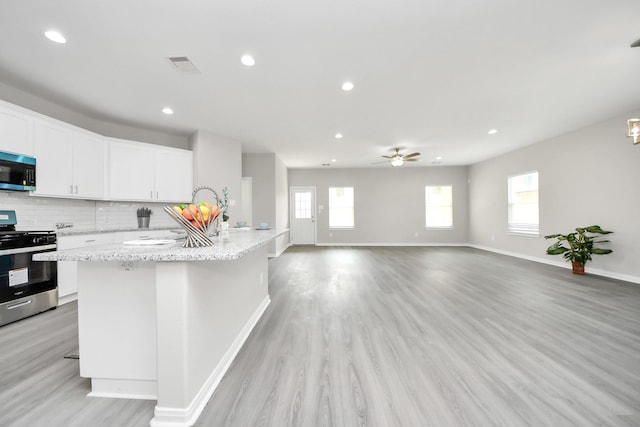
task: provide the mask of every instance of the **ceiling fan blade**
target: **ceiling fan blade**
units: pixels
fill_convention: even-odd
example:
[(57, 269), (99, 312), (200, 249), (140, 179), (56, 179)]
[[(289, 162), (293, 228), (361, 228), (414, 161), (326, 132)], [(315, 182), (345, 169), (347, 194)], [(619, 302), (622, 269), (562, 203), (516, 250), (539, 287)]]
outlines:
[(406, 157), (404, 160), (406, 162), (414, 162), (421, 161), (421, 159), (411, 158), (407, 159)]
[(385, 161), (387, 160), (383, 161), (382, 161), (371, 163), (372, 165), (385, 163), (389, 163), (389, 161)]
[(391, 156), (383, 156), (385, 155), (381, 156), (381, 157), (389, 159), (391, 159), (395, 157), (395, 155)]
[(640, 47), (640, 39), (637, 40), (631, 44), (632, 49), (634, 47)]
[(409, 158), (416, 157), (414, 156), (418, 156), (422, 153), (416, 152), (406, 155), (403, 156), (405, 160)]

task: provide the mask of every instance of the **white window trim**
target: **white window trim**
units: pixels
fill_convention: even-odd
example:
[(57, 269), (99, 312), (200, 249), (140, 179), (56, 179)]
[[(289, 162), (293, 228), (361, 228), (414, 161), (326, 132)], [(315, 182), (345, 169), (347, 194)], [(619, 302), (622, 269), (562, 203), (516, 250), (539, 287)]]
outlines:
[(509, 211), (510, 207), (510, 203), (509, 198), (511, 194), (510, 186), (510, 182), (511, 178), (535, 173), (538, 174), (538, 219), (537, 230), (528, 232), (521, 229), (516, 229), (510, 228), (509, 219), (509, 215), (507, 211), (507, 234), (509, 235), (527, 237), (533, 237), (535, 238), (540, 236), (540, 220), (539, 216), (540, 206), (540, 174), (538, 170), (530, 170), (527, 171), (510, 175), (507, 178), (507, 210)]
[[(454, 185), (450, 183), (446, 184), (429, 184), (424, 186), (425, 190), (423, 194), (425, 198), (424, 202), (425, 214), (425, 230), (452, 230), (455, 228), (454, 211), (454, 206), (453, 195)], [(451, 212), (451, 216), (452, 226), (426, 226), (426, 187), (445, 187), (443, 186), (451, 187), (452, 197)]]
[(354, 226), (330, 226), (330, 216), (331, 208), (330, 199), (328, 202), (328, 213), (329, 217), (328, 220), (329, 224), (328, 229), (331, 230), (354, 230), (356, 221), (355, 218), (355, 185), (329, 185), (326, 190), (330, 193), (331, 188), (353, 188), (353, 220)]

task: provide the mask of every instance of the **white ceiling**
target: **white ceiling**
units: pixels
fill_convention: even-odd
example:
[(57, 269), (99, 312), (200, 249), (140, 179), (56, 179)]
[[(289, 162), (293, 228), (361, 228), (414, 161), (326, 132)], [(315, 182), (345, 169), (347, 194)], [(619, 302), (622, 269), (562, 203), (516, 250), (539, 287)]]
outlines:
[[(98, 118), (186, 136), (199, 128), (242, 141), (243, 152), (275, 152), (288, 167), (317, 167), (334, 159), (333, 167), (368, 167), (397, 146), (423, 153), (422, 160), (411, 166), (429, 166), (441, 155), (443, 165), (470, 164), (640, 107), (640, 48), (629, 48), (640, 35), (640, 0), (398, 0), (231, 0), (121, 0), (99, 1), (77, 0), (0, 0), (0, 81)], [(197, 74), (180, 73), (166, 58), (187, 55), (201, 71)], [(59, 46), (45, 39), (43, 31), (53, 28), (62, 31), (69, 43)], [(257, 65), (249, 69), (239, 62), (245, 52), (254, 55)], [(350, 92), (340, 90), (344, 80), (352, 80), (356, 87)], [(165, 105), (175, 109), (172, 117), (160, 113)], [(500, 130), (495, 136), (486, 134), (492, 127)], [(333, 139), (336, 132), (344, 134), (344, 139)]]

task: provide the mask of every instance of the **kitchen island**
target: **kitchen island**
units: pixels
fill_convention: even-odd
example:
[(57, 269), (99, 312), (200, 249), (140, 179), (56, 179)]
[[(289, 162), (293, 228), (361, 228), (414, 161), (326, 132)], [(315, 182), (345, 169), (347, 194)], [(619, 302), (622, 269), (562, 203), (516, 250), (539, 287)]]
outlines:
[(157, 401), (151, 426), (189, 426), (194, 423), (251, 331), (270, 302), (268, 291), (267, 243), (289, 230), (231, 230), (227, 239), (215, 239), (213, 247), (183, 248), (180, 240), (163, 244), (119, 244), (44, 253), (34, 256), (34, 260), (78, 261), (78, 316), (80, 375), (91, 379), (91, 396), (139, 399), (152, 399)]

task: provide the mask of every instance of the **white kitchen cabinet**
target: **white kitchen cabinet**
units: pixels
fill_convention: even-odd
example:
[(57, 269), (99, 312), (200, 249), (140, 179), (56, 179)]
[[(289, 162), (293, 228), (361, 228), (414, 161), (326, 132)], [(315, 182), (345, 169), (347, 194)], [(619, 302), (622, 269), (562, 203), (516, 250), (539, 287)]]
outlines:
[(121, 140), (108, 139), (108, 197), (112, 200), (150, 201), (154, 199), (155, 183), (154, 161), (153, 150), (145, 144), (138, 143)]
[(36, 190), (33, 195), (60, 196), (71, 197), (73, 193), (71, 185), (72, 175), (71, 169), (72, 165), (71, 152), (72, 134), (71, 129), (53, 122), (37, 119), (35, 123), (34, 132), (34, 154), (37, 162), (36, 171)]
[(193, 188), (193, 163), (192, 152), (187, 150), (158, 148), (155, 154), (155, 179), (156, 197), (158, 201), (169, 201), (186, 202), (190, 201)]
[(23, 155), (33, 156), (33, 125), (34, 117), (23, 112), (19, 108), (15, 108), (10, 104), (0, 101), (0, 151), (4, 151)]
[[(78, 289), (77, 261), (57, 261), (57, 267), (58, 287), (59, 303), (65, 303), (74, 300)], [(115, 233), (101, 233), (99, 234), (92, 234), (72, 236), (58, 236), (57, 241), (57, 249), (62, 250), (80, 248), (113, 243), (114, 241)]]
[(37, 181), (36, 190), (33, 194), (39, 196), (66, 197), (72, 198), (99, 199), (104, 198), (104, 172), (105, 154), (104, 141), (101, 136), (55, 121), (36, 119), (34, 127), (34, 152), (37, 163)]
[(190, 201), (191, 197), (193, 174), (192, 151), (157, 146), (126, 140), (108, 139), (108, 189), (108, 197), (112, 200), (148, 201), (165, 202)]
[(102, 199), (105, 195), (105, 174), (106, 152), (104, 138), (99, 135), (86, 132), (74, 131), (72, 135), (72, 155), (73, 165), (72, 170), (73, 174), (72, 181), (74, 194), (72, 196), (93, 199)]

